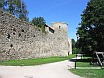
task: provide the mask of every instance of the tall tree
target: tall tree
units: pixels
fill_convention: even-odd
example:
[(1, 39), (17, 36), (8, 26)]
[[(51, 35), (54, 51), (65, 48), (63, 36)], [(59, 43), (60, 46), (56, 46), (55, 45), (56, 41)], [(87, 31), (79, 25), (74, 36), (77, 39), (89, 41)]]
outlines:
[(36, 27), (41, 28), (42, 31), (45, 31), (45, 25), (46, 23), (43, 17), (34, 17), (32, 20), (32, 22)]
[(21, 20), (28, 21), (29, 21), (28, 16), (27, 18), (28, 12), (26, 8), (26, 6), (23, 1), (21, 4), (21, 14), (20, 12), (19, 17)]
[(2, 8), (3, 4), (2, 6), (3, 0), (0, 0), (0, 8)]
[(72, 39), (72, 48), (75, 48), (75, 45), (76, 43), (74, 39)]
[(0, 0), (0, 9), (2, 9), (4, 5), (4, 0)]
[(86, 9), (84, 10), (82, 16), (81, 14), (82, 18), (81, 18), (82, 20), (80, 24), (82, 26), (78, 28), (77, 34), (79, 34), (80, 38), (79, 37), (78, 44), (79, 48), (83, 49), (81, 50), (85, 52), (86, 52), (90, 51), (89, 52), (99, 51), (103, 51), (104, 53), (104, 0), (90, 0), (87, 5)]
[(74, 54), (78, 53), (77, 50), (76, 46), (75, 45), (76, 43), (74, 39), (72, 39), (72, 53)]
[(5, 5), (3, 7), (5, 8), (3, 9), (14, 15), (22, 20), (27, 21), (28, 17), (27, 18), (28, 12), (29, 11), (27, 11), (25, 3), (21, 0), (3, 0), (3, 1)]

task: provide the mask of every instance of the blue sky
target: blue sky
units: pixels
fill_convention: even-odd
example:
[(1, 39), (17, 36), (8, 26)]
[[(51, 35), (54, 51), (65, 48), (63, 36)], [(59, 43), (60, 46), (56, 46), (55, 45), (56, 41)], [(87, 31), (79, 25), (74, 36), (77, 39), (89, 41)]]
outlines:
[(76, 30), (77, 32), (76, 27), (77, 29), (78, 25), (81, 21), (81, 16), (79, 16), (83, 13), (82, 12), (86, 7), (89, 0), (22, 0), (26, 3), (27, 7), (28, 12), (29, 10), (29, 15), (28, 15), (30, 20), (32, 20), (32, 18), (37, 17), (44, 17), (44, 18), (46, 21), (47, 25), (49, 25), (50, 27), (51, 23), (52, 22), (64, 22), (68, 23), (68, 37), (72, 39), (73, 37), (76, 41)]

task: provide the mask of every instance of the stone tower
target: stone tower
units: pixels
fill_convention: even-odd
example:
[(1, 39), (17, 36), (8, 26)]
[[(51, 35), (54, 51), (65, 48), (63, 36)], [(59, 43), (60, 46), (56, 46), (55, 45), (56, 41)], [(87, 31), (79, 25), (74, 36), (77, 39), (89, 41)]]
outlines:
[[(65, 55), (68, 55), (69, 50), (70, 51), (70, 48), (69, 48), (69, 42), (68, 42), (68, 24), (63, 22), (54, 22), (54, 23), (52, 23), (52, 26), (49, 27), (49, 29), (46, 31), (51, 32), (53, 34), (51, 35), (54, 39), (55, 42), (54, 43), (59, 44), (57, 45), (57, 48), (59, 48), (59, 51), (60, 51), (66, 54)], [(50, 31), (52, 28), (54, 32)], [(53, 35), (53, 36), (52, 35)]]

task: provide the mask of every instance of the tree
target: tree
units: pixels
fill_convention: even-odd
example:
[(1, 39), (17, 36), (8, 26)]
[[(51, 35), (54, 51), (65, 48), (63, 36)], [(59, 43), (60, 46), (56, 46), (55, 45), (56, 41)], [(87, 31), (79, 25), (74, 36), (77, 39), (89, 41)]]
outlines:
[(37, 27), (41, 29), (43, 31), (45, 31), (45, 25), (46, 23), (43, 17), (34, 17), (31, 22)]
[(76, 51), (75, 43), (76, 44), (75, 40), (73, 38), (72, 41), (72, 53), (74, 54), (78, 53)]
[(3, 1), (5, 5), (3, 5), (4, 8), (3, 9), (8, 12), (16, 16), (16, 17), (21, 19), (22, 20), (27, 21), (28, 19), (27, 14), (28, 16), (28, 10), (27, 12), (26, 6), (24, 2), (20, 0), (3, 0)]
[(3, 0), (0, 0), (0, 8), (3, 8)]
[(75, 45), (76, 43), (74, 39), (72, 39), (72, 48), (75, 48)]
[(84, 52), (90, 52), (99, 51), (103, 51), (104, 53), (104, 0), (90, 0), (87, 5), (86, 9), (84, 10), (82, 15), (80, 16), (82, 16), (81, 20), (82, 20), (80, 24), (81, 26), (82, 27), (78, 27), (77, 34), (79, 34), (80, 37), (78, 41), (77, 42), (80, 49)]
[(2, 8), (2, 2), (3, 4), (2, 0), (0, 2), (0, 8)]
[(72, 40), (72, 53), (75, 54), (81, 53), (80, 49), (77, 47), (77, 44), (73, 38)]
[(20, 12), (19, 17), (21, 20), (28, 21), (29, 21), (28, 16), (27, 18), (28, 12), (26, 9), (26, 4), (25, 6), (24, 2), (22, 2), (21, 9), (21, 14)]

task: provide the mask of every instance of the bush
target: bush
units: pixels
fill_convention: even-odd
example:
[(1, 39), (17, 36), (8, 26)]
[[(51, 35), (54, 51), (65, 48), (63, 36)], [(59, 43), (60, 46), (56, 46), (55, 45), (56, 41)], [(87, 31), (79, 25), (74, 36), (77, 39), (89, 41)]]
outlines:
[(72, 54), (80, 54), (81, 52), (81, 50), (77, 48), (73, 48), (72, 50)]

